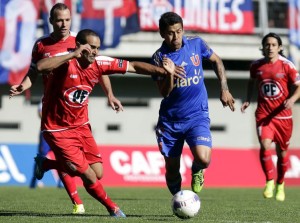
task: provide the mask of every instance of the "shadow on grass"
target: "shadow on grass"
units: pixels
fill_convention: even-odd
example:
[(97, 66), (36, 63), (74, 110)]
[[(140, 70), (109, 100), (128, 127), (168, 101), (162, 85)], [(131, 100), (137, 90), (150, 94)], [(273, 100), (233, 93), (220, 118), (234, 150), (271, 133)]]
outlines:
[[(82, 218), (99, 217), (110, 217), (109, 215), (91, 214), (83, 214), (79, 215), (69, 214), (54, 214), (40, 213), (24, 211), (25, 212), (15, 211), (17, 212), (11, 211), (7, 211), (3, 210), (1, 211), (0, 212), (0, 216), (6, 216), (10, 217), (15, 216), (24, 216), (31, 217), (29, 216), (40, 217), (74, 217), (78, 218), (78, 217)], [(152, 219), (157, 221), (157, 215), (127, 215), (126, 214), (127, 218), (133, 217), (131, 218), (146, 218), (150, 220)], [(162, 215), (158, 216), (163, 219), (160, 220), (167, 220), (164, 218), (174, 218), (174, 216), (172, 215)]]

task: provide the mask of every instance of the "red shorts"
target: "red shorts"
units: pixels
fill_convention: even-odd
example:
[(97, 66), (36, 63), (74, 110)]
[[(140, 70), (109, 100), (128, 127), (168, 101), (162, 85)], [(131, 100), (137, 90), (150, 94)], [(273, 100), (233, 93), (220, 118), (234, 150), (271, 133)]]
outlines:
[(273, 119), (266, 121), (262, 121), (259, 123), (257, 123), (257, 133), (260, 140), (266, 139), (270, 139), (281, 147), (282, 150), (287, 150), (288, 147), (290, 143), (290, 139), (292, 134), (293, 125), (293, 121), (290, 117), (290, 119), (277, 119), (273, 118)]
[(56, 159), (63, 171), (67, 172), (70, 176), (79, 175), (86, 171), (89, 165), (94, 163), (101, 162), (102, 164), (102, 158), (98, 147), (91, 132), (90, 125), (85, 125), (74, 129), (70, 129), (62, 131), (54, 132), (43, 132), (43, 136), (55, 154)]

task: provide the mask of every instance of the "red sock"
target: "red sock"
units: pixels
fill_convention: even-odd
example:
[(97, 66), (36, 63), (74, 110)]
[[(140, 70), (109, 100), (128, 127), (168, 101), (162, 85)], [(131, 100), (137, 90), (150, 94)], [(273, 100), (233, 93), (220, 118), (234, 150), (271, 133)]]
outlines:
[(108, 211), (115, 209), (117, 206), (108, 196), (102, 185), (98, 179), (95, 183), (90, 185), (84, 184), (84, 186), (87, 192), (93, 197), (100, 202), (106, 207)]
[(274, 179), (274, 165), (272, 161), (271, 151), (267, 150), (264, 150), (260, 149), (260, 159), (261, 165), (267, 181)]
[(76, 185), (75, 178), (67, 174), (62, 172), (58, 172), (60, 177), (71, 200), (73, 204), (81, 204), (83, 203), (79, 196)]
[(288, 168), (289, 161), (289, 157), (287, 156), (283, 157), (279, 157), (277, 161), (277, 182), (278, 184), (282, 184), (283, 183), (285, 174)]
[(49, 169), (54, 169), (58, 170), (58, 164), (56, 160), (52, 160), (47, 158), (43, 161), (42, 166), (43, 170), (46, 171), (51, 170)]

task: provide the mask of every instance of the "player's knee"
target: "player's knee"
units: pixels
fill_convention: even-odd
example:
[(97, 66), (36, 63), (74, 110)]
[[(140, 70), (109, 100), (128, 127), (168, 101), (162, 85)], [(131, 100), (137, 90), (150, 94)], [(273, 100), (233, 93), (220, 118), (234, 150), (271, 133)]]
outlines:
[(208, 167), (210, 164), (210, 159), (206, 158), (207, 159), (203, 159), (201, 163), (202, 163), (203, 169), (208, 168)]
[(96, 173), (96, 176), (98, 180), (102, 179), (103, 175), (103, 172), (99, 173)]

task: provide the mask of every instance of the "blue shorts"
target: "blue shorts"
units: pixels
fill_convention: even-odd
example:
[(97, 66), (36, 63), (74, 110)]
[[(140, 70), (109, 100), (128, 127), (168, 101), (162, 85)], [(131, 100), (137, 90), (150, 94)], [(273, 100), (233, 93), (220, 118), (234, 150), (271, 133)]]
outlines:
[(159, 120), (156, 127), (156, 136), (159, 147), (161, 154), (167, 157), (177, 157), (181, 155), (185, 140), (190, 148), (199, 145), (204, 145), (212, 148), (212, 141), (210, 127), (210, 117), (200, 117), (202, 118), (197, 117), (186, 121), (175, 122), (171, 122)]

